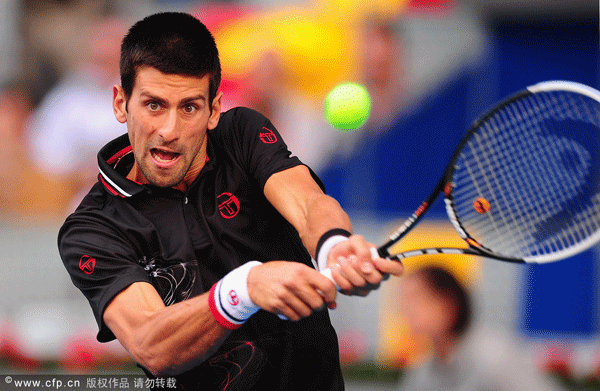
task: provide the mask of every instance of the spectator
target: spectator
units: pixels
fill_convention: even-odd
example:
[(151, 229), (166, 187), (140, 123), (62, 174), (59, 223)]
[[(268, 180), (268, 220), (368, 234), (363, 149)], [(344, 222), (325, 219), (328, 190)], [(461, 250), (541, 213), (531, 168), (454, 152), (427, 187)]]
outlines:
[(399, 390), (408, 391), (462, 390), (551, 391), (560, 389), (558, 385), (554, 384), (535, 369), (531, 360), (524, 356), (518, 346), (514, 345), (506, 338), (476, 327), (473, 321), (473, 308), (470, 294), (453, 275), (444, 269), (436, 266), (427, 266), (407, 275), (402, 284), (400, 299), (402, 312), (412, 332), (430, 339), (432, 346), (432, 358), (417, 368), (412, 369), (402, 378)]
[(24, 151), (28, 132), (27, 119), (31, 112), (33, 106), (31, 94), (26, 86), (20, 83), (16, 83), (6, 86), (0, 90), (0, 137), (3, 143), (0, 153), (0, 158), (3, 163), (0, 167), (0, 212), (6, 217), (13, 219), (19, 223), (23, 222), (44, 221), (58, 217), (62, 217), (62, 209), (70, 192), (68, 188), (68, 184), (48, 177), (39, 172), (36, 167), (32, 165)]
[(96, 165), (96, 152), (107, 141), (126, 132), (126, 127), (115, 120), (111, 105), (111, 95), (112, 85), (118, 81), (119, 44), (126, 31), (126, 25), (119, 19), (112, 16), (105, 16), (94, 21), (86, 32), (90, 50), (82, 55), (82, 61), (48, 93), (32, 116), (30, 146), (31, 159), (37, 167), (48, 175), (54, 176), (70, 183), (73, 191), (71, 204), (75, 205), (80, 200), (82, 192), (87, 190), (95, 181), (98, 173)]

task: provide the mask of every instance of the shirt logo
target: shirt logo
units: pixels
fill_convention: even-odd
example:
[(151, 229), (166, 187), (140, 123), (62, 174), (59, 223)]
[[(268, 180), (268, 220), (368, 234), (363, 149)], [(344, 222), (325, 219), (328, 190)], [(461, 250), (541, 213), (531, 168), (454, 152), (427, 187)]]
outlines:
[(263, 132), (260, 133), (259, 136), (262, 142), (266, 144), (272, 144), (276, 142), (277, 142), (277, 138), (275, 134), (269, 129), (265, 127), (262, 128)]
[(227, 192), (220, 194), (217, 199), (218, 203), (218, 208), (221, 214), (224, 218), (229, 219), (235, 217), (239, 212), (240, 208), (240, 204), (238, 198), (232, 194)]
[(95, 267), (96, 261), (95, 259), (87, 255), (83, 255), (80, 259), (79, 263), (79, 267), (84, 273), (89, 275), (93, 273)]

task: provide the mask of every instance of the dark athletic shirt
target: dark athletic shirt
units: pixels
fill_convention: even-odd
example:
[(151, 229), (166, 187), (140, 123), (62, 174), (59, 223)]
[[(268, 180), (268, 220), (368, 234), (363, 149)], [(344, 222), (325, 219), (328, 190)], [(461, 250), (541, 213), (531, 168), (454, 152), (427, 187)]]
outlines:
[[(109, 302), (121, 291), (135, 282), (148, 282), (155, 287), (167, 306), (203, 293), (231, 270), (251, 260), (266, 262), (273, 260), (300, 262), (312, 267), (311, 258), (294, 229), (265, 198), (263, 188), (271, 174), (302, 164), (300, 160), (292, 156), (274, 126), (262, 115), (249, 109), (236, 108), (222, 114), (218, 126), (208, 132), (208, 155), (206, 165), (185, 193), (174, 189), (139, 184), (125, 178), (135, 161), (128, 136), (124, 135), (108, 143), (98, 154), (99, 179), (74, 213), (67, 218), (59, 233), (59, 251), (73, 282), (88, 299), (99, 326), (98, 341), (105, 342), (116, 338), (103, 322), (102, 315)], [(193, 390), (237, 390), (343, 390), (336, 335), (326, 311), (320, 311), (298, 322), (285, 321), (266, 311), (260, 311), (239, 329), (233, 332), (217, 353), (201, 365), (177, 377), (178, 389)]]

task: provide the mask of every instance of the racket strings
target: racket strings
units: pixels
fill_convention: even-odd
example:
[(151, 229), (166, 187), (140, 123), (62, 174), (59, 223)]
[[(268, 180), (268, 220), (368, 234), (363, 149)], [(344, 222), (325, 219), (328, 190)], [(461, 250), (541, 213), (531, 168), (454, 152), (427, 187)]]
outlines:
[[(561, 200), (561, 195), (568, 199), (578, 196), (574, 190), (581, 184), (572, 182), (571, 178), (578, 178), (568, 173), (565, 175), (556, 175), (561, 172), (561, 165), (555, 160), (549, 159), (544, 155), (545, 158), (542, 163), (550, 175), (543, 175), (548, 181), (552, 181), (550, 186), (547, 186), (549, 200)], [(555, 236), (547, 241), (545, 248), (546, 252), (558, 251), (569, 246), (573, 237), (573, 230), (569, 228), (571, 235), (565, 235)], [(550, 151), (560, 151), (568, 150), (569, 146), (564, 143), (565, 138), (558, 138), (554, 135), (546, 137), (547, 144), (554, 143)], [(550, 100), (549, 105), (552, 107), (564, 107), (564, 113), (571, 113), (573, 105), (568, 105), (573, 102), (568, 101), (558, 102), (553, 95)], [(547, 214), (541, 213), (538, 215), (540, 219), (546, 219), (551, 218), (553, 209), (549, 208)], [(568, 161), (558, 162), (561, 163), (566, 167), (575, 167), (576, 162), (569, 158)], [(565, 209), (563, 214), (568, 214), (571, 216), (562, 216), (566, 220), (575, 218), (569, 209)], [(580, 147), (578, 153), (586, 155), (586, 151)], [(587, 159), (588, 163), (585, 169), (589, 168), (589, 154), (587, 154)], [(580, 115), (570, 116), (577, 118)], [(579, 240), (575, 236), (575, 242)], [(572, 144), (573, 147), (579, 144)], [(564, 227), (571, 227), (569, 224)], [(540, 109), (539, 112), (545, 112)]]
[[(487, 200), (492, 205), (500, 205), (509, 202), (506, 198), (504, 192), (497, 186), (498, 182), (494, 180), (488, 180), (488, 178), (493, 178), (494, 173), (487, 170), (479, 170), (479, 168), (494, 168), (491, 159), (491, 154), (483, 153), (485, 151), (478, 151), (476, 147), (471, 150), (472, 156), (468, 158), (473, 160), (476, 165), (465, 164), (465, 168), (469, 175), (465, 178), (471, 178), (474, 189), (477, 194), (488, 194), (492, 195)], [(512, 223), (511, 216), (507, 214), (490, 213), (488, 217), (489, 221), (475, 221), (472, 226), (476, 232), (485, 232), (488, 228), (488, 224), (496, 232), (500, 231), (502, 226), (509, 227)], [(492, 237), (485, 243), (492, 248), (497, 248), (502, 245), (510, 246), (514, 246), (520, 238), (503, 235)], [(497, 150), (499, 140), (489, 139), (489, 133), (483, 133), (484, 137), (480, 135), (474, 136), (480, 139), (474, 144), (476, 146), (490, 145), (490, 150)], [(456, 186), (460, 189), (467, 188), (461, 185)], [(512, 178), (511, 176), (504, 174), (505, 178)], [(489, 140), (483, 140), (480, 138), (486, 138)], [(508, 155), (502, 158), (510, 158)], [(502, 243), (497, 242), (502, 239)]]
[[(467, 162), (473, 159), (477, 163), (472, 167), (468, 164), (464, 165), (469, 171), (469, 177), (478, 194), (489, 194), (493, 196), (488, 200), (493, 205), (516, 204), (527, 205), (525, 200), (520, 192), (512, 191), (507, 192), (506, 187), (515, 189), (531, 182), (531, 178), (523, 178), (523, 174), (529, 173), (519, 168), (519, 163), (525, 158), (523, 151), (504, 147), (524, 142), (521, 133), (509, 131), (513, 128), (520, 125), (531, 126), (530, 121), (519, 114), (525, 109), (514, 110), (511, 106), (510, 111), (506, 110), (484, 123), (485, 132), (478, 132), (474, 134), (475, 142), (470, 143), (472, 156), (465, 158)], [(511, 229), (517, 222), (528, 224), (526, 221), (521, 221), (526, 214), (519, 215), (504, 213), (495, 213), (488, 215), (489, 221), (481, 220), (480, 224), (474, 226), (478, 232), (484, 230), (490, 225), (494, 232), (499, 232), (502, 228), (510, 230), (511, 235), (505, 234), (492, 236), (484, 242), (489, 246), (496, 249), (513, 248), (525, 240), (524, 231)], [(475, 176), (474, 172), (480, 170), (480, 174)], [(486, 188), (487, 192), (482, 191), (482, 185)], [(505, 162), (500, 165), (495, 162), (499, 161)], [(534, 213), (536, 210), (529, 210), (528, 213)], [(507, 198), (510, 195), (517, 200)], [(535, 203), (529, 205), (535, 207)], [(503, 178), (500, 182), (498, 177)]]
[[(540, 257), (565, 250), (584, 242), (599, 231), (600, 201), (597, 161), (600, 157), (598, 136), (600, 104), (595, 100), (565, 91), (557, 91), (532, 94), (512, 102), (485, 119), (467, 142), (456, 161), (453, 176), (453, 209), (463, 228), (475, 239), (494, 252), (511, 257)], [(481, 197), (490, 203), (490, 211), (477, 211), (472, 204)]]
[[(577, 241), (582, 241), (588, 236), (592, 235), (599, 227), (598, 216), (600, 200), (600, 194), (596, 192), (591, 198), (591, 207), (582, 210), (579, 215), (572, 214), (573, 218), (581, 222), (577, 226), (580, 230), (570, 229), (570, 233), (575, 237)], [(593, 118), (596, 123), (600, 122), (597, 111), (590, 110), (590, 107), (581, 105), (573, 108), (577, 110), (582, 109), (586, 111), (580, 114), (589, 118)], [(568, 155), (569, 161), (574, 166), (580, 162), (576, 161), (575, 157), (573, 155), (569, 156)], [(587, 142), (592, 143), (598, 141), (589, 139), (591, 137), (595, 137), (598, 135), (592, 134), (585, 134), (588, 138)], [(588, 161), (584, 169), (592, 169), (592, 163), (594, 162)], [(579, 194), (580, 199), (583, 194)], [(581, 202), (585, 202), (585, 200), (580, 200)], [(593, 155), (590, 159), (594, 159)], [(593, 190), (597, 192), (597, 188)]]
[[(584, 172), (589, 171), (591, 164), (590, 159), (590, 155), (580, 144), (572, 143), (571, 146), (577, 154), (571, 153), (566, 155), (562, 154), (563, 162), (565, 167), (575, 167), (582, 162), (585, 162), (585, 166), (578, 167), (578, 169)], [(585, 227), (580, 224), (576, 225), (565, 225), (568, 229), (569, 233), (568, 235), (556, 237), (554, 241), (549, 243), (552, 249), (568, 247), (571, 244), (570, 239), (572, 239), (576, 242), (586, 235), (579, 235), (578, 231), (574, 230), (574, 227)], [(583, 194), (578, 194), (574, 191), (580, 187), (580, 183), (576, 182), (565, 182), (565, 180), (574, 179), (578, 179), (578, 175), (563, 175), (561, 178), (563, 191), (565, 196), (574, 199), (580, 198), (578, 201), (580, 203), (585, 201), (581, 197)], [(554, 139), (556, 145), (553, 149), (561, 151), (568, 151), (570, 146), (565, 144), (564, 138), (557, 139), (556, 136), (550, 136), (549, 139)], [(562, 216), (563, 220), (570, 220), (574, 221), (578, 218), (577, 214), (573, 212), (573, 209), (565, 209)], [(566, 105), (563, 98), (563, 102), (559, 102), (553, 101), (552, 104), (556, 105), (565, 104), (566, 109), (564, 111), (569, 114), (574, 107), (576, 109), (579, 106), (573, 106), (569, 100), (565, 102), (571, 105)], [(558, 197), (555, 192), (550, 196)], [(581, 116), (579, 113), (575, 117)], [(582, 155), (586, 159), (582, 160)], [(550, 168), (557, 169), (555, 166)], [(551, 188), (556, 190), (556, 187)]]

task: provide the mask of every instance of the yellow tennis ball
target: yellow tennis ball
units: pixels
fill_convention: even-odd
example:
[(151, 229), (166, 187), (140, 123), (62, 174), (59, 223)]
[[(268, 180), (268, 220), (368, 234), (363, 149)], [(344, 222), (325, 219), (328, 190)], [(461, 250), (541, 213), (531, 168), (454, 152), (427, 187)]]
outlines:
[(371, 98), (366, 88), (359, 84), (350, 82), (341, 84), (333, 88), (327, 95), (325, 99), (325, 118), (332, 126), (340, 130), (352, 130), (360, 127), (368, 120), (371, 109)]

